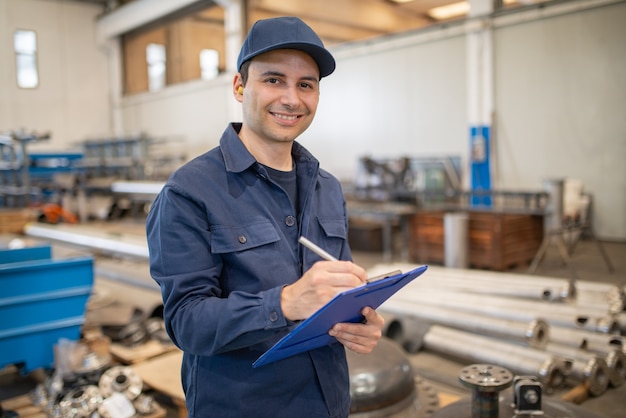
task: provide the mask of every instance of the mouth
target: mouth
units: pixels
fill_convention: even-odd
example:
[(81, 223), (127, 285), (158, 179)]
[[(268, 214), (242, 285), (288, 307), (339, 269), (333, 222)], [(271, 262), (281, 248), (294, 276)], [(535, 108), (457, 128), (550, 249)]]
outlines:
[(286, 114), (270, 112), (275, 118), (282, 122), (288, 123), (292, 123), (297, 121), (303, 115), (287, 114)]

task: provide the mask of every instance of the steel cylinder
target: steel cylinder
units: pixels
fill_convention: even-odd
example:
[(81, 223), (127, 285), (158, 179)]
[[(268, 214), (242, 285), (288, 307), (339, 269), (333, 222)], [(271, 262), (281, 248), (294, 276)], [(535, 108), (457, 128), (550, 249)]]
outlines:
[(457, 268), (464, 268), (468, 267), (468, 256), (469, 238), (468, 227), (469, 217), (467, 213), (452, 212), (444, 214), (444, 258), (446, 267)]
[(545, 209), (544, 222), (544, 231), (547, 233), (562, 228), (564, 199), (564, 179), (547, 179), (543, 181), (543, 188), (549, 195), (547, 204)]
[(540, 317), (551, 325), (571, 328), (586, 329), (601, 332), (612, 332), (618, 327), (612, 315), (601, 316), (596, 313), (578, 310), (576, 307), (557, 303), (550, 303), (492, 296), (481, 295), (451, 291), (444, 291), (440, 289), (428, 289), (411, 288), (407, 286), (382, 305), (386, 307), (391, 305), (397, 301), (411, 302), (417, 304), (444, 307), (459, 312), (474, 312), (504, 318), (527, 321)]
[(424, 347), (429, 350), (459, 358), (464, 360), (491, 363), (508, 368), (520, 374), (537, 376), (539, 380), (549, 388), (554, 388), (562, 386), (571, 367), (571, 362), (557, 358), (543, 351), (522, 347), (488, 338), (472, 335), (468, 333), (436, 325), (433, 325), (424, 337)]
[(472, 389), (472, 403), (471, 414), (472, 418), (499, 418), (499, 392), (511, 386), (513, 382), (513, 374), (509, 371), (501, 367), (489, 364), (475, 364), (463, 368), (459, 376), (459, 381), (465, 386)]
[[(483, 335), (487, 335), (521, 342), (535, 348), (543, 348), (549, 341), (549, 325), (541, 319), (536, 319), (529, 321), (518, 321), (493, 317), (467, 312), (460, 315), (443, 308), (434, 306), (418, 305), (400, 301), (395, 301), (381, 310), (393, 313), (400, 329), (404, 332), (395, 335), (403, 337), (403, 343), (408, 342), (404, 339), (405, 335), (417, 335), (410, 327), (416, 327), (423, 332), (424, 328), (417, 322), (437, 324), (474, 332)], [(410, 322), (409, 317), (414, 320)]]

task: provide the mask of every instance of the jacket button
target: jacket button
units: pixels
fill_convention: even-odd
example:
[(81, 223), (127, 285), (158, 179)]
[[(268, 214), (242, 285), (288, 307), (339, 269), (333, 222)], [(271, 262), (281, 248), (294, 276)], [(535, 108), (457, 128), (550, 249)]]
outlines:
[(241, 235), (238, 237), (238, 241), (242, 244), (245, 244), (247, 242), (247, 238), (243, 235)]
[(277, 312), (273, 311), (270, 314), (269, 318), (271, 322), (276, 322), (278, 320), (278, 316)]
[(286, 217), (285, 220), (286, 225), (290, 227), (295, 225), (296, 224), (296, 220), (294, 216), (289, 215), (289, 216)]

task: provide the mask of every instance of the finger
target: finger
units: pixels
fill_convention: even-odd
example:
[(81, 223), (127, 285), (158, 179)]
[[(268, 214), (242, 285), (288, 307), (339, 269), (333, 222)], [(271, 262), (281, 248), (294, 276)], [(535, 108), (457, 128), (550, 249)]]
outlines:
[(343, 340), (349, 341), (355, 344), (364, 345), (375, 345), (382, 336), (381, 326), (366, 324), (344, 323), (334, 324), (333, 328), (329, 332), (330, 335)]
[[(370, 335), (366, 334), (345, 332), (346, 331), (338, 331), (330, 333), (335, 335), (336, 339), (347, 348), (358, 353), (370, 353), (376, 345), (379, 339), (376, 333)], [(364, 325), (359, 325), (359, 327), (368, 327)]]
[(351, 288), (362, 284), (367, 280), (367, 276), (364, 270), (351, 262), (345, 261), (317, 261), (309, 271), (314, 282), (319, 283), (328, 282), (332, 287), (347, 288)]
[(361, 312), (362, 314), (365, 318), (365, 323), (378, 326), (379, 326), (381, 330), (384, 325), (384, 318), (373, 309), (369, 307), (365, 307)]
[(365, 345), (349, 340), (341, 338), (337, 338), (338, 341), (348, 349), (354, 352), (361, 354), (368, 354), (372, 352), (376, 344), (369, 344)]

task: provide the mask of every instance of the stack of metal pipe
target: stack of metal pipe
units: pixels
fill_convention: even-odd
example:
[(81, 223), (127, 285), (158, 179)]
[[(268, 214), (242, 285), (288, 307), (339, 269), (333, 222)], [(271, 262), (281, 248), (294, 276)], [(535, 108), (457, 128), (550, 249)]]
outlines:
[[(487, 362), (511, 369), (514, 373), (537, 376), (549, 392), (573, 382), (585, 384), (590, 395), (599, 396), (609, 388), (622, 385), (626, 379), (626, 354), (623, 335), (626, 299), (623, 287), (609, 284), (507, 273), (445, 268), (431, 266), (428, 272), (402, 289), (378, 309), (386, 317), (385, 335), (398, 342), (408, 351), (414, 353), (422, 349), (439, 353), (469, 362)], [(379, 265), (369, 272), (372, 276), (386, 270), (398, 269), (406, 271), (416, 266), (408, 264)]]

